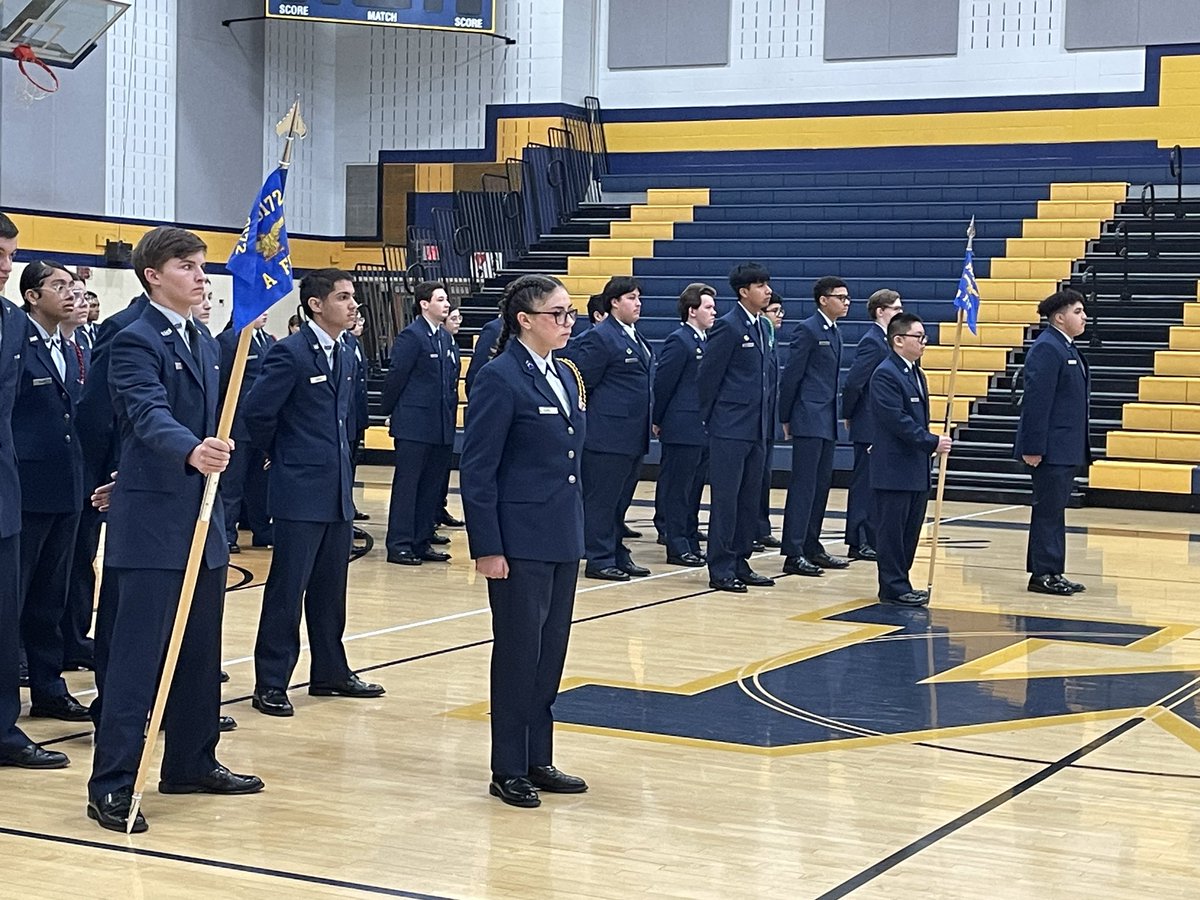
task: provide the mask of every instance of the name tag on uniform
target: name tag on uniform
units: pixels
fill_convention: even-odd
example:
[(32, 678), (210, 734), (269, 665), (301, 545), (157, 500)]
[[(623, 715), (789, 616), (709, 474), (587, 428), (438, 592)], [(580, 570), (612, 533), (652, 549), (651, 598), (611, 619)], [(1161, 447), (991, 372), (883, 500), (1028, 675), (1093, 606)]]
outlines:
[(182, 370), (183, 366), (182, 362), (178, 361), (175, 361), (174, 365), (176, 370)]
[(246, 358), (248, 359), (246, 360), (253, 360), (258, 358), (258, 354), (248, 354)]
[(36, 378), (32, 380), (33, 387), (49, 385), (53, 383), (53, 379), (48, 377), (44, 378)]
[(757, 345), (752, 341), (746, 341), (748, 342), (743, 342), (741, 346), (744, 348), (753, 348)]
[(429, 353), (429, 357), (433, 359), (437, 359), (439, 355), (437, 352)]
[(553, 415), (558, 413), (557, 407), (551, 406), (539, 406), (538, 409), (539, 414), (546, 415)]
[(323, 383), (327, 381), (327, 376), (323, 374), (319, 375), (310, 377), (310, 384), (314, 384)]
[(909, 400), (910, 403), (918, 403), (920, 402), (920, 398), (918, 397), (910, 397)]
[(1067, 361), (1068, 365), (1078, 365), (1078, 361), (1075, 359), (1070, 359)]
[(633, 357), (627, 357), (624, 359), (624, 363), (636, 363), (637, 359)]
[(831, 342), (828, 340), (821, 340), (818, 342), (819, 346), (831, 346)]

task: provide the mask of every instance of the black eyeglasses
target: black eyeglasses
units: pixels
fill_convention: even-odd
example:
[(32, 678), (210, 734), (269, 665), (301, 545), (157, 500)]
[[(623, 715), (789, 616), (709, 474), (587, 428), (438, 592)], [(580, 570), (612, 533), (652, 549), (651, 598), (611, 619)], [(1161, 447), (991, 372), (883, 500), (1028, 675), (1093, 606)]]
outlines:
[(924, 345), (928, 343), (928, 335), (923, 333), (919, 334), (915, 333), (903, 333), (896, 336), (903, 337), (913, 337), (918, 339), (919, 343)]
[(850, 302), (852, 298), (850, 294), (846, 293), (847, 294), (828, 294), (824, 295), (824, 296), (839, 300), (841, 301)]
[(553, 316), (556, 324), (560, 325), (573, 324), (576, 320), (579, 314), (574, 308), (563, 310), (545, 310), (541, 311), (531, 310), (525, 311), (531, 315), (548, 315)]

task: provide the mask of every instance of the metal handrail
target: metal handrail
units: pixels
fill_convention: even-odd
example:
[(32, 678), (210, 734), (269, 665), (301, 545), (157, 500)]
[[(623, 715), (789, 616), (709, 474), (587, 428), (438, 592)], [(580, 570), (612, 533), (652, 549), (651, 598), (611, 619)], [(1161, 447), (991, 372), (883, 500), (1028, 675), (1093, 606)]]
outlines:
[(1142, 213), (1149, 221), (1149, 246), (1146, 251), (1148, 257), (1153, 258), (1158, 256), (1156, 228), (1156, 191), (1155, 186), (1151, 181), (1142, 186), (1141, 201), (1143, 205)]
[(1122, 284), (1121, 299), (1124, 303), (1130, 300), (1129, 274), (1130, 263), (1129, 258), (1130, 254), (1128, 220), (1123, 220), (1117, 224), (1116, 233), (1120, 240), (1116, 254), (1122, 259)]
[(1176, 180), (1177, 194), (1177, 201), (1175, 217), (1181, 219), (1185, 216), (1183, 204), (1183, 154), (1181, 145), (1177, 144), (1170, 150), (1169, 161), (1169, 173)]
[[(1089, 347), (1100, 347), (1102, 342), (1098, 327), (1100, 319), (1097, 285), (1097, 274), (1094, 266), (1087, 266), (1081, 276), (1081, 286), (1085, 289), (1088, 312), (1090, 331), (1088, 342)], [(1087, 292), (1089, 276), (1091, 281), (1091, 291)]]

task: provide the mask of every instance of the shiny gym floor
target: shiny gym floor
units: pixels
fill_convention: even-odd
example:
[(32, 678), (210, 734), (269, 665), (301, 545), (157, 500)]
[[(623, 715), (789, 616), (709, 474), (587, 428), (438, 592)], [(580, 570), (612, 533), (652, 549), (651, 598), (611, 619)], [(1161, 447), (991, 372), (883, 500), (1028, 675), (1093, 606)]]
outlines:
[[(927, 612), (877, 606), (873, 566), (862, 562), (819, 579), (782, 577), (775, 588), (736, 595), (711, 592), (705, 571), (667, 567), (651, 527), (653, 485), (642, 483), (628, 522), (647, 536), (630, 544), (652, 577), (621, 584), (581, 580), (564, 686), (557, 707), (556, 765), (590, 782), (587, 795), (544, 795), (540, 810), (508, 808), (487, 795), (489, 622), (485, 585), (474, 576), (462, 530), (450, 529), (452, 562), (402, 570), (383, 561), (389, 469), (363, 466), (361, 502), (376, 548), (351, 565), (347, 646), (352, 666), (387, 686), (387, 696), (368, 701), (307, 697), (307, 656), (296, 672), (294, 719), (269, 719), (251, 709), (253, 637), (270, 551), (248, 549), (234, 559), (225, 618), (225, 710), (241, 723), (217, 749), (226, 766), (265, 778), (263, 794), (230, 798), (145, 794), (149, 833), (129, 838), (100, 830), (83, 816), (91, 731), (60, 722), (22, 720), (30, 735), (72, 755), (72, 767), (58, 772), (1, 771), (0, 849), (9, 897), (358, 897), (515, 898), (1120, 897), (1200, 897), (1200, 600), (1195, 516), (1098, 509), (1068, 511), (1068, 577), (1088, 584), (1089, 591), (1064, 600), (1025, 592), (1025, 508), (948, 503), (933, 603)], [(839, 553), (844, 491), (834, 491), (826, 526), (831, 551)], [(68, 680), (82, 702), (90, 701), (91, 673), (73, 673)], [(783, 559), (771, 551), (753, 565), (777, 576)], [(928, 550), (921, 550), (912, 581), (924, 585)]]

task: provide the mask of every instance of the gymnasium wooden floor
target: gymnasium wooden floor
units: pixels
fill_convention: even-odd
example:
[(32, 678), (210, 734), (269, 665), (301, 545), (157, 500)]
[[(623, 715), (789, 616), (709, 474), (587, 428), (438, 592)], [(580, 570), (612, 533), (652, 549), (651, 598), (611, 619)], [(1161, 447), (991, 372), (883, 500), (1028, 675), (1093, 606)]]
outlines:
[[(581, 580), (564, 689), (558, 705), (557, 764), (591, 782), (585, 796), (544, 796), (540, 810), (513, 810), (488, 797), (487, 677), (490, 635), (485, 586), (473, 576), (462, 531), (451, 530), (453, 563), (406, 570), (383, 562), (388, 470), (362, 468), (374, 551), (351, 566), (349, 659), (389, 689), (379, 701), (313, 698), (295, 687), (293, 720), (269, 719), (250, 709), (252, 643), (269, 551), (244, 551), (227, 601), (225, 710), (241, 724), (218, 748), (223, 763), (266, 779), (265, 793), (239, 798), (145, 795), (151, 831), (134, 839), (102, 831), (83, 817), (91, 734), (63, 723), (24, 720), (28, 732), (73, 756), (69, 770), (41, 773), (0, 769), (3, 896), (27, 898), (319, 897), (588, 898), (668, 897), (1179, 898), (1200, 896), (1200, 617), (1194, 516), (1104, 510), (1070, 511), (1069, 577), (1088, 583), (1088, 593), (1061, 600), (1024, 591), (1025, 510), (953, 503), (934, 606), (927, 613), (876, 606), (873, 566), (861, 562), (820, 579), (781, 578), (777, 587), (740, 596), (710, 592), (705, 572), (666, 567), (650, 526), (652, 485), (643, 484), (629, 520), (652, 537), (635, 543), (635, 555), (655, 576), (623, 585)], [(777, 575), (782, 559), (772, 553), (757, 561), (759, 571)], [(91, 674), (77, 673), (69, 681), (86, 703)], [(831, 509), (826, 531), (840, 532), (842, 513)]]

